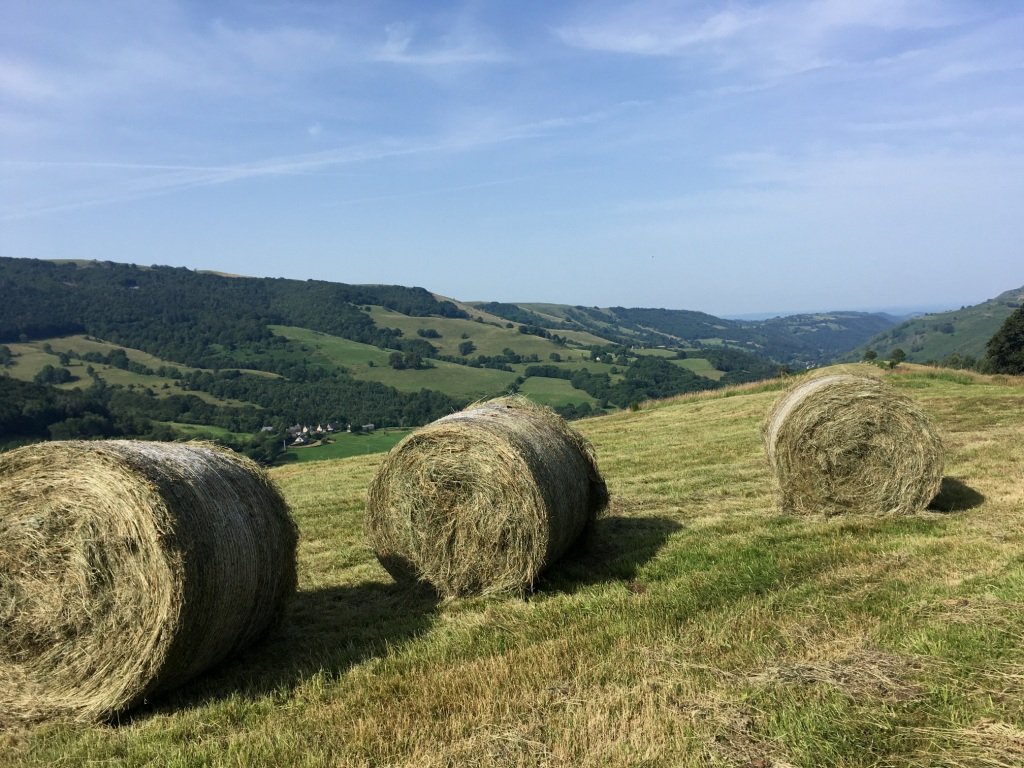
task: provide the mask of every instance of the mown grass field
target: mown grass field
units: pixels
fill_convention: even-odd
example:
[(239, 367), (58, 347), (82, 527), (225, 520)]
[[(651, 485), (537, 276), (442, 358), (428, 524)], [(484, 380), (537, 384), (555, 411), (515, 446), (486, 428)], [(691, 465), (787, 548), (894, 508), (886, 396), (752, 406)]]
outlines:
[(363, 536), (364, 494), (381, 455), (273, 469), (301, 528), (300, 588), (285, 622), (252, 650), (111, 725), (50, 724), (0, 733), (0, 765), (336, 766), (566, 766), (739, 766), (750, 768), (801, 766), (1020, 766), (1024, 760), (1024, 378), (992, 378), (904, 365), (885, 376), (931, 414), (948, 447), (945, 488), (932, 509), (907, 518), (796, 518), (777, 514), (760, 442), (759, 425), (783, 381), (684, 397), (576, 424), (594, 443), (614, 500), (584, 545), (548, 572), (531, 597), (436, 602), (427, 591), (395, 584), (376, 562)]

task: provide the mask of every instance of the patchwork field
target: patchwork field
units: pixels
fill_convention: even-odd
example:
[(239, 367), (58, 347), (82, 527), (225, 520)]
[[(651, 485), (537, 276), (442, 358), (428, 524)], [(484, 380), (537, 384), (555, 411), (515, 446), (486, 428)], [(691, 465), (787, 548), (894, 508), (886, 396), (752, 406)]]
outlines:
[(790, 517), (777, 513), (758, 430), (783, 381), (676, 398), (576, 424), (594, 444), (614, 501), (581, 548), (550, 570), (529, 599), (496, 598), (439, 602), (426, 590), (395, 583), (377, 563), (363, 536), (364, 492), (383, 455), (293, 465), (273, 470), (300, 524), (300, 589), (284, 622), (257, 647), (113, 724), (53, 724), (0, 731), (0, 765), (339, 766), (524, 766), (741, 766), (748, 768), (799, 766), (1020, 766), (1024, 759), (1024, 378), (971, 375), (903, 365), (894, 372), (852, 367), (884, 377), (920, 404), (939, 428), (948, 450), (943, 490), (928, 511), (901, 519)]
[[(485, 368), (475, 368), (439, 360), (431, 360), (429, 368), (395, 370), (388, 364), (391, 352), (377, 347), (301, 328), (281, 326), (271, 326), (274, 332), (302, 345), (314, 355), (345, 368), (357, 379), (377, 381), (405, 392), (416, 392), (423, 388), (438, 390), (462, 399), (474, 400), (505, 393), (518, 375), (522, 375), (531, 364), (555, 365), (546, 357), (539, 363), (522, 363), (511, 366), (514, 372)], [(545, 340), (521, 334), (510, 335), (507, 331), (465, 320), (447, 320), (440, 318), (412, 318), (392, 313), (396, 317), (428, 324), (441, 323), (461, 323), (478, 333), (482, 327), (491, 338), (489, 346), (472, 354), (501, 354), (502, 348), (492, 349), (501, 338), (530, 339), (547, 345), (544, 349), (559, 350), (566, 359), (557, 363), (557, 367), (573, 370), (585, 367), (594, 372), (609, 372), (614, 366), (583, 359), (590, 353), (560, 348)], [(567, 380), (561, 384), (546, 386), (543, 382), (528, 386), (527, 390), (535, 389), (544, 403), (553, 406), (596, 401), (584, 391), (573, 389)], [(427, 339), (436, 346), (443, 347), (443, 339)], [(454, 355), (462, 339), (457, 334)]]
[[(88, 338), (82, 335), (73, 335), (23, 343), (10, 343), (6, 345), (14, 355), (13, 365), (5, 371), (13, 378), (30, 382), (47, 365), (61, 367), (60, 354), (65, 351), (80, 354), (95, 352), (105, 355), (116, 350), (123, 350), (130, 361), (142, 364), (155, 371), (164, 366), (185, 372), (197, 369), (164, 360), (142, 351)], [(75, 380), (55, 386), (64, 389), (84, 388), (91, 385), (92, 379), (88, 372), (90, 367), (106, 384), (147, 389), (158, 397), (174, 394), (185, 394), (176, 380), (167, 376), (142, 374), (105, 364), (72, 359), (65, 366)], [(209, 404), (236, 406), (249, 404), (237, 400), (222, 398), (200, 391), (187, 392)], [(272, 377), (276, 374), (245, 369), (247, 373)]]
[[(547, 339), (520, 333), (516, 330), (517, 324), (512, 324), (513, 328), (501, 327), (465, 319), (431, 317), (427, 318), (411, 317), (380, 307), (373, 307), (371, 315), (378, 326), (401, 329), (407, 338), (417, 338), (418, 329), (431, 329), (440, 333), (440, 338), (425, 339), (446, 355), (458, 355), (460, 343), (471, 340), (477, 349), (472, 353), (495, 356), (501, 354), (506, 347), (521, 355), (537, 354), (542, 361), (546, 361), (551, 352), (565, 353), (565, 349)], [(600, 343), (608, 343), (602, 339)]]

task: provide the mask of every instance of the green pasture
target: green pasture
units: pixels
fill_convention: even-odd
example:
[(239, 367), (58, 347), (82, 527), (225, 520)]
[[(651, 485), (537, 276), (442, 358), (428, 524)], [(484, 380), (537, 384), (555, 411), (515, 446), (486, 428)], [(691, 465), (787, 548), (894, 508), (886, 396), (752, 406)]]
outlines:
[(316, 354), (333, 364), (352, 369), (363, 367), (368, 367), (371, 363), (375, 366), (386, 367), (390, 353), (375, 346), (349, 340), (320, 332), (298, 327), (272, 325), (268, 327), (276, 334), (313, 349)]
[(598, 400), (584, 391), (573, 388), (569, 380), (545, 377), (530, 377), (519, 388), (520, 393), (541, 404), (553, 407), (568, 404), (581, 404), (585, 402), (595, 406)]
[(444, 355), (459, 356), (459, 345), (466, 341), (472, 341), (476, 348), (469, 356), (479, 355), (496, 356), (501, 355), (504, 349), (509, 348), (521, 355), (537, 354), (541, 360), (546, 360), (551, 352), (563, 353), (565, 348), (541, 337), (519, 333), (517, 323), (511, 328), (457, 318), (411, 317), (380, 307), (373, 307), (371, 315), (378, 326), (400, 329), (410, 339), (418, 338), (417, 329), (432, 329), (441, 334), (441, 338), (425, 338)]
[(414, 370), (396, 370), (387, 365), (367, 370), (352, 370), (353, 375), (359, 378), (378, 381), (402, 391), (415, 392), (425, 388), (443, 392), (457, 399), (472, 400), (505, 392), (516, 378), (516, 373), (496, 369), (476, 368), (431, 359), (429, 368)]
[[(174, 367), (184, 371), (198, 370), (163, 360), (142, 351), (85, 338), (83, 335), (45, 339), (31, 342), (7, 344), (14, 356), (12, 366), (5, 371), (14, 378), (24, 381), (31, 381), (47, 364), (60, 368), (59, 352), (74, 351), (81, 353), (95, 351), (105, 354), (117, 349), (123, 349), (129, 359), (157, 370), (162, 366)], [(150, 390), (157, 398), (175, 394), (192, 395), (210, 404), (228, 406), (243, 406), (252, 404), (232, 399), (224, 399), (205, 392), (181, 390), (178, 380), (158, 375), (146, 375), (100, 363), (94, 363), (73, 359), (65, 366), (76, 380), (57, 386), (62, 389), (86, 388), (93, 382), (87, 371), (90, 366), (106, 384)], [(45, 352), (43, 344), (49, 344), (53, 352)], [(277, 376), (266, 372), (251, 372), (267, 376)]]
[(677, 357), (678, 351), (654, 347), (643, 347), (641, 348), (636, 348), (631, 352), (639, 356), (660, 357), (673, 359)]
[(143, 351), (118, 345), (87, 337), (83, 335), (62, 336), (32, 343), (41, 348), (42, 344), (49, 343), (51, 347), (56, 353), (72, 351), (82, 354), (90, 352), (97, 352), (105, 355), (119, 349), (123, 350), (129, 359), (155, 370), (163, 366), (175, 368), (183, 372), (195, 370), (184, 365), (167, 361)]
[(252, 434), (233, 432), (224, 428), (211, 425), (203, 425), (170, 421), (157, 422), (167, 425), (183, 436), (191, 439), (200, 440), (204, 439), (232, 441), (240, 441), (250, 439)]
[(379, 382), (405, 392), (417, 392), (422, 389), (431, 389), (444, 392), (458, 399), (472, 400), (506, 391), (516, 377), (515, 373), (493, 369), (475, 368), (437, 360), (428, 360), (429, 368), (396, 370), (389, 365), (390, 352), (376, 347), (305, 329), (279, 326), (273, 326), (273, 331), (309, 348), (317, 355), (333, 364), (343, 366), (357, 379)]
[(344, 433), (336, 433), (329, 438), (330, 442), (313, 446), (289, 448), (281, 459), (281, 463), (294, 462), (306, 462), (330, 460), (387, 452), (412, 430), (384, 428), (368, 434)]
[(688, 369), (701, 376), (718, 382), (726, 373), (715, 368), (709, 360), (702, 358), (688, 358), (682, 359), (672, 359), (671, 362), (680, 367)]

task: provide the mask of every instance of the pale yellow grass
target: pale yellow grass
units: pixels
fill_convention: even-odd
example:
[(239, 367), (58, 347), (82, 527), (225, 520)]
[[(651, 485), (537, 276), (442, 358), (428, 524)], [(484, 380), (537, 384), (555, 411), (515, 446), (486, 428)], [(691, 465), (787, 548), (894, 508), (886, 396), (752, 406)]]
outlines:
[(300, 523), (299, 593), (289, 621), (262, 647), (117, 727), (54, 726), (0, 736), (0, 763), (138, 765), (525, 766), (745, 766), (991, 766), (1024, 764), (1019, 735), (1024, 726), (1024, 433), (1024, 380), (973, 377), (905, 365), (885, 377), (925, 408), (948, 443), (943, 509), (897, 520), (792, 518), (776, 514), (758, 428), (783, 382), (675, 400), (576, 424), (594, 445), (614, 503), (585, 549), (551, 569), (531, 597), (442, 602), (396, 586), (379, 566), (362, 535), (364, 494), (381, 456), (288, 467), (273, 471)]

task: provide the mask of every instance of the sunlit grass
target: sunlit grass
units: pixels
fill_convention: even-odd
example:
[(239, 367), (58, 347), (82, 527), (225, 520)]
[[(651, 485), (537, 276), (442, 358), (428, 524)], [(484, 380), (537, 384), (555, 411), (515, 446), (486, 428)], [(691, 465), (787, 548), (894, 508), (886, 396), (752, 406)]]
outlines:
[(569, 380), (544, 377), (531, 377), (522, 384), (519, 392), (536, 402), (553, 407), (570, 403), (577, 404), (587, 403), (591, 405), (597, 404), (597, 399), (582, 390), (573, 388)]
[(351, 433), (335, 433), (328, 438), (329, 442), (318, 445), (290, 448), (283, 457), (283, 461), (288, 462), (292, 461), (302, 463), (306, 462), (332, 460), (385, 452), (389, 450), (408, 434), (410, 430), (402, 429), (381, 429), (369, 434)]
[(594, 443), (614, 501), (584, 546), (553, 568), (530, 599), (498, 598), (437, 603), (427, 591), (396, 585), (377, 564), (363, 537), (364, 492), (382, 455), (282, 467), (273, 471), (300, 523), (300, 589), (287, 620), (262, 644), (117, 724), (94, 726), (49, 725), (0, 734), (0, 764), (439, 766), (1014, 766), (1024, 758), (1024, 379), (971, 377), (970, 382), (913, 365), (885, 375), (931, 414), (947, 445), (946, 484), (935, 509), (902, 519), (797, 518), (778, 515), (759, 437), (760, 423), (784, 381), (687, 396), (576, 424)]

